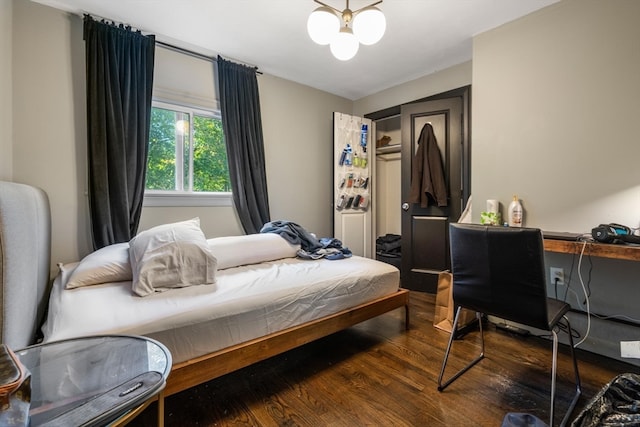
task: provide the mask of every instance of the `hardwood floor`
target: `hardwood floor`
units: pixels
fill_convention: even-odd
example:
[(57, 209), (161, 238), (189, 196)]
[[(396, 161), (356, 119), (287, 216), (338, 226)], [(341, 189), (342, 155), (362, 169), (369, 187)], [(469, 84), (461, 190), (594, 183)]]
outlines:
[[(174, 426), (500, 426), (506, 412), (529, 412), (548, 423), (551, 356), (551, 341), (532, 336), (523, 337), (490, 328), (486, 334), (485, 358), (442, 392), (437, 392), (437, 380), (449, 334), (433, 327), (434, 295), (411, 292), (411, 329), (404, 331), (404, 311), (399, 309), (351, 328), (186, 391), (168, 397), (165, 402), (165, 426)], [(624, 372), (640, 372), (640, 368), (577, 349), (583, 394), (574, 413), (574, 417), (602, 387), (617, 374)], [(558, 368), (556, 423), (560, 420), (572, 396), (572, 370), (568, 347), (561, 345)], [(454, 344), (448, 373), (461, 366), (478, 350), (478, 332), (472, 331)], [(135, 426), (156, 426), (156, 408), (154, 403), (129, 425)]]

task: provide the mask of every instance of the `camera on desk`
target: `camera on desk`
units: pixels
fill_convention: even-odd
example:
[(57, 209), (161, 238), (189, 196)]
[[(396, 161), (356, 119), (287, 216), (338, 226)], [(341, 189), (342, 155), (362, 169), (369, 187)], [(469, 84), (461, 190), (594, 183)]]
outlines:
[(613, 223), (611, 224), (602, 224), (592, 229), (591, 235), (596, 241), (604, 243), (631, 243), (640, 244), (640, 236), (635, 236), (630, 228), (623, 225)]

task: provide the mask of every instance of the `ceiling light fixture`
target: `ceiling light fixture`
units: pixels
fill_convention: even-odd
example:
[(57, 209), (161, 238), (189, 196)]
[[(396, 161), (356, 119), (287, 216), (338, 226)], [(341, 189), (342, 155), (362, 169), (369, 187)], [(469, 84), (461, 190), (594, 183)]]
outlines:
[(370, 45), (377, 43), (382, 37), (386, 29), (386, 20), (384, 14), (375, 6), (383, 2), (380, 0), (355, 11), (349, 9), (349, 0), (346, 0), (346, 8), (341, 11), (318, 0), (313, 0), (322, 6), (314, 10), (308, 18), (307, 27), (309, 35), (314, 42), (323, 45), (329, 44), (331, 52), (337, 59), (345, 61), (354, 57), (358, 51), (359, 44)]

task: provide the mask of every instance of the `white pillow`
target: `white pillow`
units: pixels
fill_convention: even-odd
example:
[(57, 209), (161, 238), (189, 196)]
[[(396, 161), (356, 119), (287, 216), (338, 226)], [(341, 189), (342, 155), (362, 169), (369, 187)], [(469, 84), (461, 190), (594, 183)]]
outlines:
[(73, 262), (71, 263), (56, 263), (59, 270), (58, 276), (60, 277), (60, 281), (63, 287), (65, 287), (69, 279), (77, 267), (81, 262)]
[(187, 221), (157, 226), (140, 233), (130, 241), (130, 259), (133, 277), (132, 284), (132, 291), (139, 296), (144, 296), (170, 288), (175, 288), (201, 284), (215, 284), (216, 259), (210, 251), (203, 233), (200, 228), (199, 217)]
[(129, 242), (110, 245), (102, 248), (86, 256), (77, 266), (70, 276), (65, 286), (66, 289), (71, 289), (86, 286), (112, 282), (128, 281), (132, 280), (132, 273), (129, 258)]
[(207, 240), (210, 249), (218, 261), (218, 269), (222, 269), (286, 258), (291, 258), (296, 257), (297, 252), (300, 248), (299, 244), (291, 244), (279, 235), (274, 233), (261, 233), (241, 236), (233, 236), (212, 238)]

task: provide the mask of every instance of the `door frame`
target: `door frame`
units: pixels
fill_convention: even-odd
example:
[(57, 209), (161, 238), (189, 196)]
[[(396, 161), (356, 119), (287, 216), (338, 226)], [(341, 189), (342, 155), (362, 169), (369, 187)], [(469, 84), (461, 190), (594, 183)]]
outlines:
[[(402, 107), (412, 104), (434, 101), (450, 98), (461, 98), (462, 110), (463, 118), (461, 127), (462, 153), (462, 161), (461, 180), (462, 188), (460, 212), (463, 212), (471, 194), (471, 131), (470, 127), (471, 119), (471, 84), (451, 90), (378, 111), (363, 116), (372, 120), (373, 122), (393, 116), (401, 114)], [(437, 283), (433, 286), (430, 285), (426, 291), (435, 293), (437, 290)], [(406, 151), (405, 144), (411, 144), (411, 141), (405, 141), (401, 141), (403, 156)], [(457, 218), (449, 218), (447, 222), (457, 221)], [(447, 248), (449, 247), (448, 234), (447, 232), (446, 242)], [(447, 264), (450, 269), (450, 259)], [(399, 205), (397, 209), (402, 209)]]

